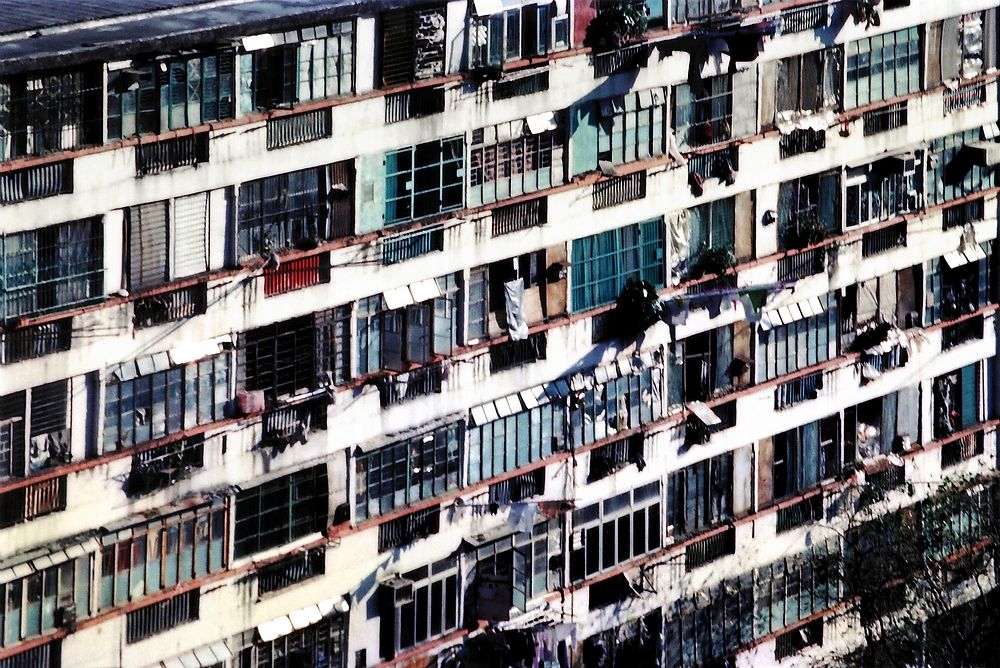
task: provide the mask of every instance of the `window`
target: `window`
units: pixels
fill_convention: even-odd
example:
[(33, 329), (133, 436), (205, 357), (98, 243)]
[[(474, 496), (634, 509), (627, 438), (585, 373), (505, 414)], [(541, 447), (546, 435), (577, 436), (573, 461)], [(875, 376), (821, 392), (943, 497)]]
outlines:
[(69, 380), (61, 380), (0, 397), (0, 477), (32, 475), (50, 467), (68, 463), (72, 458), (69, 427), (70, 407)]
[(256, 639), (252, 651), (254, 655), (252, 666), (256, 668), (294, 668), (298, 666), (309, 666), (313, 668), (339, 668), (346, 665), (347, 633), (348, 620), (346, 615), (334, 612), (315, 623), (268, 642)]
[(733, 515), (733, 456), (731, 452), (703, 461), (669, 475), (667, 491), (668, 504), (667, 511), (668, 535), (680, 536), (702, 531), (731, 519)]
[(733, 3), (729, 0), (679, 0), (671, 4), (672, 23), (685, 23), (709, 18), (716, 14), (724, 14), (732, 8)]
[(383, 583), (380, 593), (381, 597), (380, 626), (382, 656), (387, 659), (392, 658), (397, 652), (458, 628), (458, 611), (460, 591), (457, 561), (453, 559), (446, 559), (409, 572), (389, 582), (403, 584), (399, 589)]
[(668, 400), (671, 405), (694, 401), (704, 401), (718, 391), (729, 387), (733, 384), (730, 369), (733, 359), (733, 326), (724, 326), (719, 328), (689, 337), (672, 345), (670, 357), (671, 368)]
[(104, 293), (103, 274), (103, 228), (100, 218), (65, 223), (36, 230), (0, 236), (0, 302), (3, 319), (31, 316), (101, 299)]
[(549, 568), (549, 558), (561, 556), (562, 550), (562, 533), (559, 519), (550, 519), (534, 525), (530, 531), (518, 532), (478, 547), (475, 551), (476, 564), (475, 573), (478, 604), (473, 618), (499, 621), (508, 619), (511, 607), (524, 611), (527, 601), (559, 586), (558, 571)]
[(850, 109), (910, 93), (920, 90), (921, 41), (918, 26), (851, 42), (846, 47), (846, 67), (845, 108)]
[(902, 451), (903, 438), (919, 441), (919, 427), (920, 395), (918, 386), (913, 386), (846, 408), (844, 412), (844, 462), (862, 461), (884, 454)]
[(214, 503), (183, 512), (168, 515), (109, 534), (103, 538), (98, 581), (98, 610), (104, 611), (136, 601), (155, 593), (224, 569), (226, 562), (225, 544), (227, 533), (225, 508), (221, 500)]
[(846, 179), (846, 227), (850, 228), (871, 222), (884, 220), (916, 210), (921, 204), (921, 194), (917, 175), (921, 164), (911, 155), (906, 154), (885, 159), (862, 167), (848, 168)]
[(756, 362), (757, 366), (756, 381), (760, 382), (780, 377), (828, 360), (837, 355), (838, 346), (838, 308), (835, 294), (831, 293), (816, 301), (811, 301), (805, 307), (808, 315), (802, 312), (802, 305), (796, 305), (795, 311), (789, 306), (786, 323), (785, 311), (778, 309), (773, 322), (769, 312), (767, 323), (759, 329)]
[(205, 192), (166, 201), (162, 201), (130, 207), (125, 210), (127, 237), (126, 251), (128, 271), (128, 285), (131, 291), (139, 291), (164, 284), (169, 279), (177, 279), (203, 272), (208, 269), (208, 248), (206, 243), (209, 208), (209, 193)]
[(329, 238), (327, 200), (328, 169), (322, 166), (269, 177), (241, 184), (239, 191), (238, 226), (239, 257), (243, 259), (289, 248), (314, 247), (318, 241)]
[(518, 120), (474, 131), (470, 157), (470, 183), (469, 206), (498, 201), (537, 191), (562, 182), (563, 132), (557, 116), (553, 116), (548, 123), (536, 122), (533, 118), (528, 121)]
[[(376, 372), (382, 369), (403, 371), (413, 364), (427, 364), (435, 355), (449, 355), (457, 339), (457, 301), (458, 285), (454, 275), (447, 275), (435, 279), (360, 300), (357, 308), (358, 374), (363, 375)], [(414, 294), (424, 300), (414, 303)], [(389, 308), (390, 301), (397, 308)], [(429, 299), (424, 298), (436, 294)]]
[(234, 111), (233, 97), (234, 91), (233, 71), (235, 55), (233, 51), (224, 50), (218, 52), (141, 64), (134, 61), (130, 68), (108, 71), (108, 137), (117, 139), (139, 134), (194, 126), (233, 117)]
[(747, 572), (738, 576), (727, 578), (715, 586), (704, 586), (669, 605), (665, 612), (664, 639), (666, 666), (673, 668), (694, 668), (699, 666), (726, 665), (726, 657), (734, 657), (739, 650), (749, 645), (753, 641), (754, 604), (754, 581), (752, 572)]
[(927, 176), (927, 194), (928, 204), (942, 204), (993, 187), (994, 181), (993, 168), (976, 159), (977, 152), (970, 145), (980, 142), (981, 129), (975, 129), (935, 139), (930, 142)]
[(441, 213), (461, 207), (464, 201), (464, 137), (456, 137), (425, 143), (386, 154), (386, 197), (385, 220), (388, 226)]
[(754, 570), (755, 596), (754, 636), (761, 637), (776, 632), (800, 620), (827, 609), (839, 602), (839, 584), (842, 579), (836, 542), (832, 541), (818, 544), (810, 548), (807, 553), (791, 558), (776, 561)]
[(568, 48), (569, 14), (556, 15), (560, 4), (546, 2), (528, 5), (492, 15), (474, 17), (470, 40), (470, 62), (472, 68), (501, 66), (504, 62), (537, 55), (543, 55), (553, 51)]
[(100, 143), (102, 132), (102, 74), (99, 68), (55, 71), (0, 80), (0, 161), (31, 155), (39, 155), (53, 151), (68, 150), (83, 145)]
[(244, 113), (257, 109), (266, 109), (308, 101), (351, 94), (354, 89), (354, 23), (350, 20), (319, 25), (283, 33), (284, 44), (251, 53), (241, 54), (240, 106)]
[(383, 86), (390, 86), (440, 77), (445, 74), (446, 28), (446, 11), (444, 7), (427, 7), (423, 8), (399, 9), (381, 14), (381, 70)]
[(629, 278), (646, 280), (655, 287), (662, 287), (664, 283), (664, 232), (662, 219), (654, 219), (572, 241), (571, 281), (572, 289), (572, 311), (577, 312), (615, 302)]
[(657, 88), (604, 99), (598, 103), (600, 121), (598, 135), (598, 159), (616, 164), (622, 164), (650, 158), (664, 154), (666, 150), (667, 105), (664, 89)]
[(349, 342), (348, 338), (350, 313), (348, 307), (339, 307), (258, 328), (242, 334), (238, 343), (242, 386), (247, 390), (263, 390), (270, 400), (318, 388), (329, 382), (340, 383), (348, 377)]
[[(512, 282), (521, 281), (525, 292), (519, 309), (524, 322), (532, 322), (543, 318), (542, 304), (545, 281), (545, 251), (537, 251), (492, 263), (486, 267), (471, 269), (468, 303), (469, 315), (469, 338), (485, 337), (499, 328), (510, 328), (507, 318), (508, 296), (506, 286)], [(511, 340), (510, 344), (520, 343)]]
[(801, 248), (818, 242), (830, 231), (839, 228), (839, 172), (832, 171), (784, 182), (779, 186), (778, 207), (779, 236), (782, 249)]
[[(956, 252), (947, 254), (942, 258), (929, 259), (925, 274), (925, 325), (954, 319), (973, 313), (983, 306), (993, 301), (991, 289), (991, 244), (987, 243), (981, 244), (970, 244), (965, 253)], [(970, 262), (970, 257), (981, 258)]]
[(841, 57), (838, 49), (826, 49), (779, 60), (778, 67), (775, 110), (779, 117), (790, 116), (802, 111), (815, 111), (839, 106), (839, 93), (841, 77)]
[(328, 514), (328, 489), (326, 465), (322, 464), (272, 480), (253, 488), (241, 491), (235, 497), (234, 557), (239, 558), (285, 544), (303, 536), (322, 530), (326, 525)]
[(695, 84), (680, 84), (674, 88), (674, 127), (679, 147), (683, 150), (709, 145), (730, 140), (733, 136), (733, 80), (731, 75), (722, 75), (705, 79)]
[(193, 427), (221, 420), (225, 417), (225, 408), (229, 400), (229, 354), (223, 353), (188, 364), (171, 367), (164, 354), (125, 363), (108, 370), (105, 386), (104, 448), (106, 452), (139, 444)]
[(939, 439), (973, 426), (979, 422), (982, 411), (982, 401), (976, 364), (971, 364), (953, 372), (937, 377), (933, 384), (933, 414), (934, 438)]
[(512, 414), (510, 404), (511, 398), (504, 398), (505, 416), (501, 417), (497, 412), (495, 401), (472, 409), (473, 422), (469, 426), (467, 432), (467, 445), (469, 466), (468, 483), (476, 483), (542, 460), (561, 448), (565, 442), (565, 400), (553, 386), (551, 393), (541, 392), (533, 407), (523, 407), (519, 398)]
[[(35, 566), (35, 571), (29, 575), (0, 583), (0, 648), (10, 648), (27, 639), (54, 631), (73, 620), (87, 618), (90, 614), (90, 583), (92, 554), (66, 560), (65, 553), (60, 552), (45, 558), (49, 562), (62, 556), (63, 562), (45, 567)], [(29, 564), (22, 564), (30, 571)]]
[(662, 404), (660, 399), (664, 382), (662, 360), (646, 352), (641, 358), (624, 358), (605, 366), (595, 369), (593, 386), (584, 388), (571, 394), (569, 400), (568, 424), (570, 441), (577, 447), (595, 442), (625, 430), (634, 429), (658, 419), (661, 415)]
[(721, 251), (733, 251), (735, 240), (735, 198), (728, 198), (703, 204), (687, 210), (674, 217), (671, 222), (671, 226), (674, 230), (671, 235), (671, 255), (675, 271), (695, 278), (707, 273), (717, 273), (720, 267), (705, 260)]
[(355, 474), (357, 486), (356, 510), (358, 522), (438, 496), (458, 487), (464, 427), (463, 422), (456, 422), (415, 437), (358, 454), (355, 459)]
[(771, 466), (774, 501), (803, 492), (824, 480), (840, 473), (839, 416), (834, 415), (773, 436), (773, 455)]
[(577, 582), (629, 560), (659, 548), (662, 544), (660, 485), (657, 481), (620, 494), (595, 504), (574, 511), (572, 518), (573, 533), (569, 558), (571, 581)]

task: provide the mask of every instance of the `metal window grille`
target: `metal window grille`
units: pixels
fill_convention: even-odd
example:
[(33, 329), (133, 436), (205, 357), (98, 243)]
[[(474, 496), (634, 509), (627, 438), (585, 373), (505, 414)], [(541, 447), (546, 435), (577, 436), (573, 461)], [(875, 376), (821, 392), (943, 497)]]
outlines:
[(321, 548), (303, 551), (291, 557), (263, 567), (257, 571), (257, 593), (261, 595), (287, 588), (292, 585), (325, 573), (325, 551)]
[(265, 269), (264, 276), (264, 295), (267, 297), (285, 293), (328, 282), (329, 278), (329, 265), (326, 254), (318, 254), (280, 262), (275, 269)]
[(267, 139), (267, 149), (271, 150), (313, 141), (332, 136), (332, 109), (326, 108), (297, 114), (268, 118), (266, 127)]
[(819, 390), (823, 389), (823, 372), (816, 372), (778, 385), (775, 389), (775, 399), (774, 406), (775, 410), (782, 410), (807, 400), (815, 399), (818, 395)]
[(190, 439), (164, 445), (136, 454), (132, 459), (132, 467), (126, 485), (127, 492), (131, 496), (143, 495), (170, 486), (204, 464), (204, 437), (195, 437)]
[(58, 668), (62, 665), (61, 658), (61, 643), (59, 640), (37, 646), (11, 656), (0, 659), (0, 668)]
[(199, 612), (200, 592), (196, 589), (175, 596), (128, 613), (126, 620), (126, 643), (134, 643), (185, 623), (199, 619)]
[(778, 259), (778, 280), (783, 282), (788, 281), (793, 281), (825, 271), (826, 267), (827, 251), (826, 246), (788, 255)]
[(133, 323), (136, 329), (140, 329), (183, 319), (204, 313), (206, 308), (207, 284), (200, 283), (175, 290), (137, 299), (134, 303), (133, 309)]
[(633, 173), (600, 182), (594, 185), (592, 197), (592, 210), (598, 210), (627, 202), (645, 198), (646, 194), (647, 175), (646, 170)]
[(383, 377), (377, 381), (382, 408), (405, 402), (415, 398), (441, 392), (443, 384), (444, 372), (443, 365), (439, 363), (417, 368), (405, 373)]
[(544, 493), (545, 485), (545, 468), (542, 467), (490, 485), (488, 495), (490, 503), (495, 503), (499, 505), (505, 505), (518, 502)]
[(515, 78), (499, 80), (492, 85), (492, 94), (493, 100), (498, 101), (545, 91), (549, 89), (549, 71), (546, 70)]
[(821, 29), (827, 25), (829, 4), (826, 2), (793, 8), (780, 12), (780, 34), (789, 34)]
[(790, 133), (781, 135), (779, 142), (779, 153), (781, 160), (806, 153), (819, 151), (826, 147), (826, 130), (795, 129)]
[(941, 448), (941, 467), (946, 468), (954, 466), (975, 456), (982, 455), (985, 451), (985, 441), (984, 434), (982, 431), (967, 435), (944, 444)]
[(547, 220), (547, 198), (542, 197), (493, 209), (491, 213), (491, 227), (492, 237), (500, 236), (536, 226), (545, 224)]
[(881, 228), (864, 234), (862, 240), (862, 257), (871, 257), (888, 251), (895, 248), (907, 246), (907, 221), (902, 221), (890, 226)]
[(815, 494), (792, 504), (778, 509), (777, 516), (777, 532), (780, 533), (822, 519), (823, 509), (823, 499), (822, 494)]
[(3, 331), (0, 335), (1, 346), (0, 351), (0, 364), (8, 364), (69, 350), (71, 346), (72, 332), (72, 318), (65, 318), (59, 320)]
[(904, 101), (862, 113), (863, 136), (869, 136), (901, 127), (907, 125), (908, 119), (908, 103)]
[(648, 44), (637, 44), (628, 46), (609, 52), (592, 55), (591, 59), (595, 78), (603, 77), (622, 72), (637, 70), (647, 64), (651, 49)]
[(980, 81), (975, 83), (961, 84), (954, 90), (945, 90), (943, 97), (944, 114), (947, 115), (963, 109), (985, 104), (987, 99), (987, 81)]
[(531, 335), (526, 339), (518, 341), (510, 340), (495, 344), (490, 347), (490, 373), (495, 373), (546, 358), (547, 340), (546, 332), (542, 331)]
[(381, 242), (381, 261), (384, 266), (401, 262), (444, 249), (444, 227), (442, 223), (417, 230), (383, 238)]
[(445, 90), (442, 86), (433, 88), (422, 88), (393, 93), (385, 96), (385, 123), (390, 124), (443, 112), (445, 108)]
[(207, 131), (199, 133), (164, 139), (150, 143), (140, 143), (136, 145), (136, 172), (138, 176), (154, 175), (173, 169), (185, 166), (192, 166), (209, 161), (209, 135)]
[(440, 505), (414, 512), (381, 524), (378, 529), (378, 548), (380, 552), (410, 544), (415, 541), (437, 533), (440, 529)]
[(984, 322), (982, 317), (976, 317), (967, 319), (946, 327), (942, 331), (942, 349), (946, 350), (971, 341), (980, 340), (984, 337)]
[(0, 174), (0, 204), (7, 204), (73, 192), (73, 160), (64, 160), (20, 169)]
[(701, 566), (729, 555), (735, 554), (735, 527), (729, 527), (688, 545), (685, 551), (685, 570), (689, 572)]
[(949, 206), (943, 209), (942, 214), (944, 229), (951, 229), (955, 227), (960, 227), (972, 222), (983, 220), (985, 217), (985, 198), (977, 198), (972, 200)]

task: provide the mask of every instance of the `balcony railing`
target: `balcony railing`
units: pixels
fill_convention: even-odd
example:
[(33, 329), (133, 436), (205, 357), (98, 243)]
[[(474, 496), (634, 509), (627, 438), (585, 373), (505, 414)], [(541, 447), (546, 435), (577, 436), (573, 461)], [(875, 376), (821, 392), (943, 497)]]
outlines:
[(650, 51), (650, 47), (645, 44), (636, 44), (605, 53), (595, 54), (592, 58), (595, 78), (607, 76), (620, 72), (639, 69), (647, 64)]
[(443, 384), (444, 372), (442, 364), (434, 364), (418, 368), (408, 372), (381, 378), (377, 381), (381, 404), (383, 408), (405, 402), (415, 398), (441, 392)]
[(979, 198), (948, 206), (942, 210), (943, 228), (947, 230), (953, 228), (963, 226), (969, 223), (983, 220), (985, 217), (985, 198)]
[(779, 282), (794, 281), (823, 272), (826, 268), (827, 250), (826, 246), (787, 255), (778, 260), (778, 278)]
[(587, 482), (593, 482), (604, 478), (629, 465), (643, 459), (643, 439), (641, 435), (633, 437), (627, 437), (599, 447), (590, 452), (590, 468)]
[(545, 481), (545, 468), (540, 468), (490, 485), (488, 494), (490, 502), (500, 505), (505, 505), (518, 502), (544, 493)]
[(903, 101), (862, 113), (863, 131), (864, 137), (892, 130), (907, 125), (908, 121), (908, 105), (907, 101)]
[(905, 469), (901, 466), (890, 465), (879, 471), (866, 473), (866, 478), (867, 484), (883, 493), (899, 487), (903, 485), (905, 481)]
[(792, 8), (782, 11), (780, 15), (780, 26), (779, 30), (781, 34), (789, 34), (820, 29), (826, 26), (829, 14), (827, 1), (818, 4)]
[(869, 353), (864, 353), (861, 357), (861, 364), (868, 367), (879, 375), (891, 370), (903, 367), (908, 362), (909, 356), (907, 349), (895, 344), (890, 350), (885, 352)]
[(199, 613), (199, 590), (195, 589), (149, 605), (128, 613), (126, 620), (126, 643), (133, 643), (184, 623), (198, 619)]
[(72, 318), (64, 318), (56, 321), (47, 322), (9, 330), (0, 333), (0, 340), (3, 344), (0, 348), (0, 364), (8, 364), (69, 350), (71, 346), (72, 330)]
[(137, 299), (134, 304), (133, 321), (135, 328), (139, 329), (175, 321), (194, 316), (205, 312), (206, 306), (206, 284), (200, 283), (171, 291)]
[(779, 156), (783, 159), (821, 150), (826, 147), (826, 130), (815, 130), (806, 128), (794, 130), (790, 133), (781, 135), (779, 142)]
[(518, 341), (510, 340), (495, 344), (489, 348), (491, 374), (546, 358), (547, 340), (546, 331), (529, 335), (526, 339)]
[(319, 254), (280, 262), (275, 269), (266, 269), (264, 273), (264, 293), (265, 297), (281, 294), (329, 282), (329, 265), (324, 254)]
[(947, 326), (942, 330), (942, 349), (946, 350), (971, 341), (981, 340), (984, 336), (984, 321), (982, 317), (976, 317), (960, 321), (960, 322)]
[(541, 197), (494, 209), (491, 214), (492, 218), (492, 236), (496, 237), (537, 226), (545, 224), (547, 219), (547, 198)]
[(0, 527), (8, 526), (33, 519), (51, 513), (66, 510), (66, 476), (62, 476), (35, 483), (0, 495)]
[(325, 553), (323, 549), (313, 549), (304, 551), (291, 557), (263, 567), (257, 571), (257, 589), (258, 595), (280, 590), (308, 579), (325, 573)]
[(492, 89), (493, 100), (502, 100), (549, 90), (549, 70), (545, 70), (528, 75), (510, 79), (503, 79), (494, 83)]
[(389, 124), (443, 112), (445, 108), (445, 90), (441, 88), (421, 88), (390, 94), (385, 97), (385, 122)]
[(871, 257), (888, 251), (895, 248), (907, 246), (907, 224), (905, 220), (901, 222), (869, 232), (864, 233), (862, 239), (862, 257)]
[(941, 448), (941, 468), (948, 468), (979, 455), (985, 454), (985, 434), (981, 431), (964, 436), (944, 444)]
[(381, 524), (378, 528), (378, 548), (380, 553), (410, 543), (416, 540), (438, 533), (440, 529), (440, 505), (417, 511)]
[(266, 127), (267, 139), (267, 149), (271, 150), (308, 142), (332, 136), (332, 114), (330, 109), (326, 108), (293, 115), (280, 116), (268, 119)]
[(774, 406), (775, 411), (785, 409), (807, 400), (815, 399), (818, 395), (819, 390), (823, 389), (824, 375), (821, 371), (794, 379), (776, 386)]
[(728, 555), (735, 554), (735, 527), (729, 527), (687, 545), (685, 553), (685, 570), (689, 572), (694, 569)]
[(189, 475), (194, 470), (204, 466), (204, 437), (198, 436), (178, 442), (167, 444), (136, 454), (132, 459), (132, 468), (126, 483), (126, 488), (128, 496), (140, 496), (169, 486)]
[(293, 404), (277, 407), (267, 411), (263, 416), (262, 447), (274, 447), (281, 450), (297, 442), (306, 443), (311, 430), (326, 428), (326, 422), (328, 399), (324, 393), (315, 398)]
[(646, 194), (647, 172), (641, 171), (600, 182), (594, 185), (592, 200), (592, 209), (597, 210), (645, 198)]
[(401, 262), (444, 249), (444, 229), (442, 224), (431, 227), (383, 238), (381, 244), (381, 261), (384, 266)]
[(823, 511), (823, 494), (814, 494), (795, 503), (778, 509), (776, 518), (777, 524), (777, 532), (780, 533), (822, 519)]
[(978, 82), (960, 85), (954, 90), (946, 90), (943, 96), (943, 102), (944, 114), (946, 115), (965, 108), (985, 104), (987, 100), (987, 81)]
[(73, 162), (68, 160), (27, 167), (21, 169), (0, 174), (0, 204), (6, 204), (73, 192)]
[(140, 176), (156, 174), (183, 166), (190, 166), (209, 161), (209, 136), (207, 132), (201, 132), (196, 134), (192, 134), (160, 140), (152, 143), (139, 143), (136, 147), (136, 173)]
[[(738, 146), (729, 146), (712, 152), (692, 155), (688, 156), (688, 172), (692, 175), (696, 174), (703, 178), (718, 178), (723, 181), (727, 181), (734, 177), (739, 167), (738, 159), (739, 155)], [(728, 121), (719, 121), (724, 123), (728, 125)]]

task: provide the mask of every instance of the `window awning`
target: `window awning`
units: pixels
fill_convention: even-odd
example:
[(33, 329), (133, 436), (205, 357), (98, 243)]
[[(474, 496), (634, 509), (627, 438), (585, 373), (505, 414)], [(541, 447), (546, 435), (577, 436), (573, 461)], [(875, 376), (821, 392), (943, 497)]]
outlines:
[(162, 668), (207, 668), (232, 660), (234, 654), (224, 640), (194, 650), (168, 660), (163, 661), (158, 665)]
[(251, 52), (268, 48), (275, 46), (274, 37), (270, 34), (261, 34), (251, 36), (243, 37), (240, 41), (243, 50), (247, 52)]
[(257, 631), (262, 641), (269, 642), (298, 630), (305, 628), (318, 622), (335, 611), (346, 612), (349, 608), (345, 597), (337, 596), (322, 601), (261, 624), (257, 626)]
[(0, 563), (0, 585), (66, 562), (89, 553), (99, 553), (101, 549), (101, 542), (95, 537), (79, 537), (77, 541), (67, 546), (50, 546), (37, 549)]
[(954, 269), (969, 263), (985, 259), (988, 255), (984, 249), (978, 244), (973, 243), (966, 246), (965, 250), (958, 250), (944, 255), (943, 258), (948, 267)]
[[(177, 366), (215, 355), (223, 351), (223, 345), (232, 345), (232, 337), (226, 336), (206, 341), (183, 344), (168, 351), (169, 360), (172, 365)], [(142, 374), (147, 373), (139, 366)], [(157, 367), (152, 370), (166, 370)], [(156, 365), (156, 360), (154, 360), (154, 368)]]
[(713, 426), (721, 424), (721, 420), (718, 416), (708, 405), (703, 402), (691, 402), (687, 404), (687, 408), (702, 422), (707, 426)]
[(408, 286), (401, 287), (388, 290), (383, 293), (383, 297), (387, 309), (394, 310), (404, 307), (413, 303), (413, 299), (412, 294)]
[(988, 167), (993, 167), (1000, 164), (1000, 144), (992, 141), (981, 141), (971, 143), (967, 145), (967, 149), (971, 152), (972, 159), (975, 164)]
[(554, 112), (550, 111), (540, 114), (529, 116), (525, 119), (530, 133), (534, 135), (537, 135), (547, 131), (555, 130), (558, 126), (556, 121)]
[(805, 318), (824, 313), (826, 310), (820, 297), (815, 297), (797, 303), (762, 312), (759, 325), (764, 332), (776, 327), (792, 323)]
[(420, 303), (442, 296), (436, 280), (431, 278), (410, 285), (409, 290), (412, 297), (413, 303)]

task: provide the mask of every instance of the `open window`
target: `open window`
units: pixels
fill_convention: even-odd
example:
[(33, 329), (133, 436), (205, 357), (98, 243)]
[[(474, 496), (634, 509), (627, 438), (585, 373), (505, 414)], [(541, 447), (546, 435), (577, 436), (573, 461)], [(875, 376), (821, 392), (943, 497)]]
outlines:
[(72, 460), (70, 436), (70, 407), (69, 380), (60, 380), (0, 397), (0, 479), (32, 475), (50, 467), (68, 463)]
[(968, 243), (963, 250), (955, 251), (929, 261), (925, 270), (925, 325), (953, 319), (976, 312), (979, 308), (991, 302), (991, 244)]
[(761, 463), (769, 469), (772, 498), (775, 501), (802, 493), (825, 479), (838, 475), (841, 470), (841, 459), (839, 431), (839, 415), (833, 415), (797, 428), (777, 434), (770, 441), (771, 448), (765, 447), (761, 449)]
[(733, 327), (729, 325), (691, 336), (672, 345), (669, 357), (671, 366), (668, 376), (669, 395), (668, 399), (671, 405), (708, 399), (717, 391), (731, 386), (732, 380), (730, 373), (733, 360)]
[(917, 210), (922, 204), (920, 176), (922, 160), (919, 156), (911, 153), (889, 157), (863, 166), (848, 168), (845, 184), (846, 217), (845, 226), (850, 228), (887, 219)]
[(840, 208), (839, 175), (838, 171), (831, 171), (783, 182), (779, 187), (778, 210), (779, 234), (780, 248), (785, 249), (802, 248), (819, 242), (839, 227)]
[(383, 86), (391, 86), (439, 77), (445, 75), (446, 31), (446, 8), (442, 6), (398, 9), (385, 12), (381, 15), (381, 76)]
[[(508, 301), (520, 294), (521, 303), (516, 312), (522, 313), (524, 322), (529, 323), (541, 320), (545, 314), (545, 251), (536, 251), (473, 269), (470, 278), (469, 303), (469, 325), (468, 337), (481, 338), (498, 335), (509, 327), (508, 316)], [(507, 286), (520, 280), (524, 294), (509, 290)]]
[(845, 461), (864, 461), (879, 455), (904, 451), (904, 445), (919, 438), (919, 386), (912, 386), (845, 409), (844, 416)]
[(841, 58), (839, 49), (824, 49), (779, 60), (775, 99), (775, 110), (779, 120), (785, 117), (791, 118), (802, 112), (809, 112), (838, 107), (840, 102)]
[(727, 453), (671, 473), (668, 478), (667, 535), (676, 538), (708, 529), (732, 518), (733, 514), (733, 453)]
[(937, 377), (933, 384), (933, 425), (935, 438), (942, 438), (973, 426), (979, 421), (982, 410), (977, 364), (971, 364), (953, 372)]

